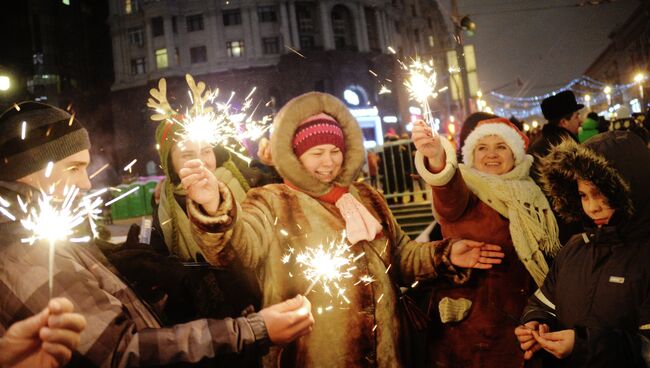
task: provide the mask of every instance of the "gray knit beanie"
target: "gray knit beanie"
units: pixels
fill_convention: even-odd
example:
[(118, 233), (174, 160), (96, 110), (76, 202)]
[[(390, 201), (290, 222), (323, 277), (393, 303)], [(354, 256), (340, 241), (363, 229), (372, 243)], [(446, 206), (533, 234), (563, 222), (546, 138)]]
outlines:
[(65, 111), (50, 105), (34, 102), (22, 102), (4, 112), (0, 117), (0, 180), (7, 181), (14, 181), (46, 167), (49, 161), (56, 162), (90, 147), (90, 143), (87, 130), (75, 119)]

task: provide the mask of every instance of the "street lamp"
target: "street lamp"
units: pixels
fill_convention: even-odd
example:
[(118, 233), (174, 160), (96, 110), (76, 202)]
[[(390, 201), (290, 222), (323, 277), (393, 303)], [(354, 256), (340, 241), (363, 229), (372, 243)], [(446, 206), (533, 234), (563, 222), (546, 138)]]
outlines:
[(11, 80), (9, 76), (5, 75), (0, 75), (0, 91), (4, 92), (9, 90), (11, 87)]
[(606, 86), (604, 89), (604, 92), (606, 95), (608, 103), (608, 108), (611, 104), (611, 88), (610, 86)]
[(645, 79), (646, 78), (644, 74), (643, 73), (639, 73), (635, 75), (634, 80), (639, 85), (639, 89), (640, 99), (642, 100), (644, 99), (643, 82)]

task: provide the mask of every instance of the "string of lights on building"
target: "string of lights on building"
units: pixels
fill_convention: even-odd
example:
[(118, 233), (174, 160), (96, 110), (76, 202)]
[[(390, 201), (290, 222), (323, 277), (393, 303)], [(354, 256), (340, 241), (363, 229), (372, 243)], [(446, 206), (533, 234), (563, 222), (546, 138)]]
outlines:
[[(501, 116), (514, 116), (518, 118), (525, 118), (542, 115), (540, 105), (543, 100), (564, 90), (572, 90), (576, 95), (577, 99), (589, 109), (593, 106), (606, 106), (611, 110), (612, 101), (619, 101), (631, 104), (634, 111), (634, 105), (639, 103), (638, 97), (642, 98), (643, 90), (642, 83), (648, 78), (642, 74), (637, 74), (632, 83), (611, 85), (586, 76), (582, 76), (574, 79), (562, 87), (542, 95), (527, 97), (514, 97), (492, 91), (479, 97), (485, 100), (477, 105), (483, 111), (489, 110)], [(630, 90), (639, 87), (638, 93)]]

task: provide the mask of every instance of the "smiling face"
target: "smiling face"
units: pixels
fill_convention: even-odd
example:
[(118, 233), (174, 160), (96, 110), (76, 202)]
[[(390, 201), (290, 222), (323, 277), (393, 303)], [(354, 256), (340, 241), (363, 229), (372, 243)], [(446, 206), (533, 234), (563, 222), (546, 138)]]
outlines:
[(593, 220), (596, 226), (601, 227), (608, 224), (615, 211), (615, 210), (610, 207), (607, 199), (593, 183), (589, 181), (580, 179), (577, 181), (578, 185), (578, 192), (580, 196), (583, 210), (587, 216)]
[(330, 144), (323, 144), (312, 147), (301, 155), (299, 159), (302, 164), (309, 173), (323, 183), (331, 183), (338, 175), (340, 173), (343, 161), (343, 153), (337, 146)]
[(514, 155), (512, 151), (505, 141), (499, 135), (488, 135), (478, 140), (473, 152), (474, 156), (473, 165), (474, 168), (484, 173), (499, 175), (509, 172), (513, 169), (515, 162)]
[(174, 170), (178, 175), (180, 170), (180, 169), (184, 167), (185, 162), (194, 159), (199, 159), (204, 163), (205, 167), (211, 171), (216, 170), (216, 157), (211, 146), (207, 145), (200, 146), (194, 142), (188, 141), (181, 144), (174, 145), (171, 152), (171, 159)]

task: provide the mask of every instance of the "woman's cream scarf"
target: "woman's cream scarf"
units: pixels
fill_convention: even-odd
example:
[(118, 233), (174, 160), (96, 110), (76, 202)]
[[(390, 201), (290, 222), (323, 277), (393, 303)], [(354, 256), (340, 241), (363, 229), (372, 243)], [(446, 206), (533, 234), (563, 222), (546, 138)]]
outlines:
[(549, 269), (542, 253), (553, 256), (560, 248), (557, 223), (548, 201), (537, 184), (529, 177), (529, 171), (533, 162), (532, 156), (526, 155), (525, 159), (509, 172), (501, 175), (486, 174), (462, 164), (458, 165), (467, 186), (480, 200), (505, 217), (509, 219), (509, 229), (513, 244), (518, 256), (539, 287), (542, 284)]

